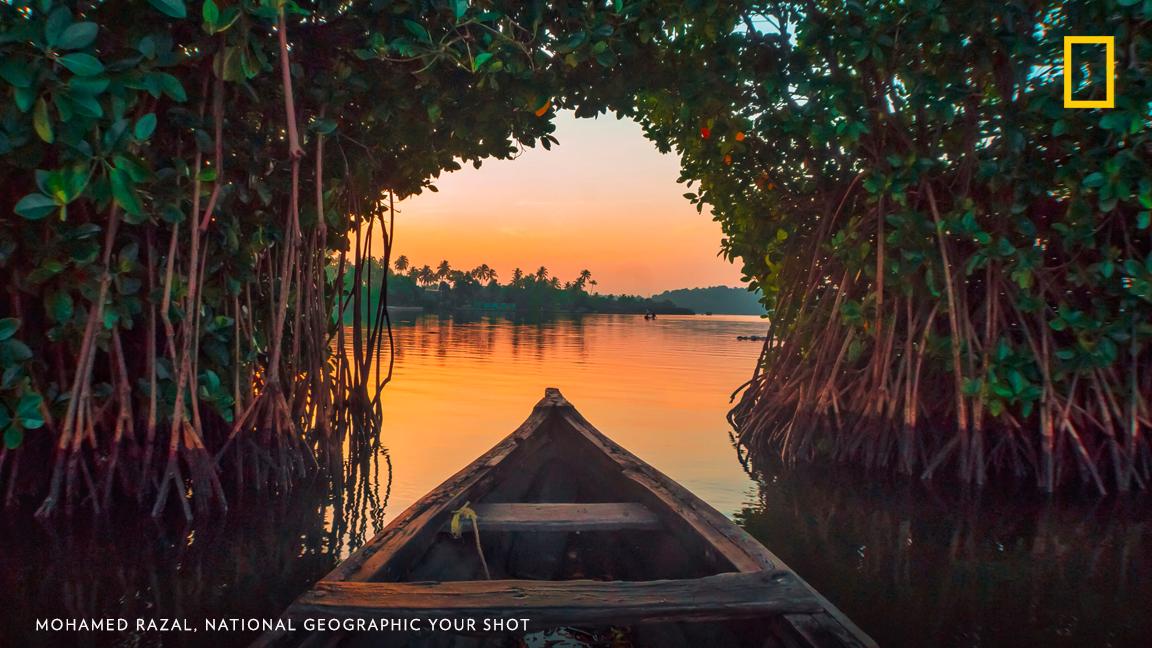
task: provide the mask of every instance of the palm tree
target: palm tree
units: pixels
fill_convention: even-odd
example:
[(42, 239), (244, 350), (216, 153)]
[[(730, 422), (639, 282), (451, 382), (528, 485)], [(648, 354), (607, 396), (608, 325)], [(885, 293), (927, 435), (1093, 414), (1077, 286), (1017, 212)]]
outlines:
[(442, 260), (435, 270), (435, 280), (442, 281), (450, 275), (452, 268), (447, 260)]
[(394, 267), (398, 273), (402, 273), (410, 267), (410, 261), (406, 255), (400, 255), (394, 263)]
[(458, 289), (465, 285), (467, 285), (474, 276), (471, 272), (467, 272), (458, 270), (451, 270), (446, 277), (454, 290)]
[(472, 271), (472, 275), (478, 280), (482, 282), (490, 281), (496, 277), (496, 272), (485, 263), (479, 266)]
[(523, 280), (524, 274), (521, 268), (518, 267), (514, 269), (512, 276), (511, 285), (515, 287), (519, 287)]
[(587, 269), (583, 269), (579, 274), (577, 279), (572, 284), (577, 288), (583, 290), (584, 288), (591, 279), (592, 273)]
[(421, 285), (427, 286), (434, 280), (435, 274), (431, 267), (429, 265), (425, 265), (416, 272), (417, 279)]
[(540, 266), (534, 274), (535, 278), (539, 281), (543, 282), (548, 279), (549, 275), (548, 269), (544, 266)]

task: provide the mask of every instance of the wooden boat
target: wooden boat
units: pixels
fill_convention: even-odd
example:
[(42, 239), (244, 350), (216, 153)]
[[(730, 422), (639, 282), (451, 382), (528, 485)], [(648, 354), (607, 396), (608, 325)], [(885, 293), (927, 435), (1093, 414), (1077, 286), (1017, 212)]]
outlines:
[[(296, 630), (265, 633), (255, 644), (261, 646), (362, 646), (599, 645), (624, 646), (876, 646), (872, 640), (767, 549), (713, 508), (594, 429), (556, 389), (549, 388), (526, 421), (501, 442), (409, 508), (289, 607), (281, 619), (292, 622)], [(449, 532), (455, 512), (466, 506), (476, 513), (475, 528), (469, 518), (459, 539)], [(456, 623), (457, 633), (432, 630), (430, 618)], [(338, 631), (315, 631), (319, 622)]]

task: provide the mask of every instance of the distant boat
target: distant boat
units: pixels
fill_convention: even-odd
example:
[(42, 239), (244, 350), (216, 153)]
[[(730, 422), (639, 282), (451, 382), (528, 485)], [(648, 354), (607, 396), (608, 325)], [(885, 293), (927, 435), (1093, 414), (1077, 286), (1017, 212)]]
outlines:
[[(873, 641), (766, 548), (712, 507), (599, 432), (555, 389), (550, 387), (525, 422), (508, 437), (417, 502), (297, 600), (283, 613), (297, 631), (264, 634), (256, 646), (420, 646), (509, 645), (509, 635), (523, 637), (521, 645), (543, 645), (563, 632), (623, 638), (622, 646), (876, 646)], [(457, 622), (460, 634), (430, 631), (429, 618)], [(337, 624), (337, 632), (305, 632), (305, 622), (318, 619)], [(518, 622), (497, 632), (481, 622), (494, 619)], [(393, 629), (370, 634), (373, 625)], [(462, 518), (462, 512), (475, 512), (475, 520)]]

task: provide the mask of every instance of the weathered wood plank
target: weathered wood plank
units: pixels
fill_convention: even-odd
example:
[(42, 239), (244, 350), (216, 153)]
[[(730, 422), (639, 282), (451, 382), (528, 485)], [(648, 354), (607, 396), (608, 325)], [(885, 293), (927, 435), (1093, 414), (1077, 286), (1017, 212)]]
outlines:
[(790, 571), (727, 573), (695, 579), (646, 581), (541, 581), (519, 580), (407, 583), (322, 581), (290, 607), (286, 615), (299, 618), (314, 617), (363, 618), (420, 618), (434, 611), (438, 617), (451, 618), (516, 617), (527, 618), (534, 629), (563, 625), (592, 625), (715, 620), (819, 612), (824, 608)]
[(795, 615), (790, 614), (783, 617), (785, 622), (806, 641), (807, 645), (817, 648), (864, 648), (866, 644), (853, 634), (840, 622), (826, 611), (817, 614)]
[[(502, 503), (480, 504), (473, 506), (478, 515), (478, 526), (481, 531), (535, 531), (558, 532), (588, 531), (649, 530), (662, 529), (661, 519), (649, 509), (641, 504), (629, 502), (616, 503)], [(465, 528), (470, 528), (470, 521), (465, 521)]]
[(686, 489), (631, 453), (599, 431), (570, 406), (561, 418), (606, 457), (610, 459), (626, 477), (639, 484), (670, 511), (670, 517), (678, 518), (691, 527), (691, 531), (702, 539), (736, 569), (743, 571), (757, 571), (777, 568), (763, 546), (745, 533), (720, 513)]
[(427, 495), (413, 504), (363, 547), (337, 566), (325, 579), (330, 580), (363, 580), (393, 576), (385, 572), (425, 549), (451, 511), (468, 501), (478, 499), (491, 485), (492, 472), (521, 444), (532, 437), (537, 430), (548, 421), (551, 413), (547, 397), (538, 404), (531, 415), (520, 427), (483, 455), (451, 477)]
[[(675, 515), (668, 518), (674, 522), (677, 517), (703, 538), (737, 569), (747, 572), (777, 569), (796, 574), (771, 551), (690, 491), (634, 455), (598, 430), (565, 400), (562, 419), (617, 465), (628, 478), (645, 488)], [(812, 594), (824, 607), (823, 613), (816, 618), (806, 619), (801, 615), (788, 615), (784, 618), (802, 637), (805, 633), (804, 628), (820, 627), (842, 639), (844, 646), (876, 648), (876, 642), (830, 602), (797, 575), (798, 582)]]

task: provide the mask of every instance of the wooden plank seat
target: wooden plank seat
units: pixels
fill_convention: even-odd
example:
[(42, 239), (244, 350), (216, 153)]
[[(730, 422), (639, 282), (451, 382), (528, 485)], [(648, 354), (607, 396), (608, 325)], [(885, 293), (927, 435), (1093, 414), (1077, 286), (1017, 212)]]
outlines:
[[(526, 531), (565, 532), (588, 531), (651, 530), (663, 529), (659, 516), (643, 505), (638, 503), (625, 502), (621, 503), (501, 503), (479, 504), (473, 507), (477, 514), (479, 531)], [(464, 528), (470, 531), (469, 520), (465, 520)]]
[(526, 618), (533, 629), (570, 625), (612, 625), (677, 621), (700, 621), (758, 617), (768, 615), (822, 612), (822, 603), (788, 570), (767, 571), (726, 573), (693, 579), (644, 581), (602, 581), (582, 580), (560, 581), (511, 580), (435, 582), (375, 582), (321, 581), (287, 610), (288, 617), (303, 618), (403, 619), (427, 617), (431, 609), (441, 618)]

